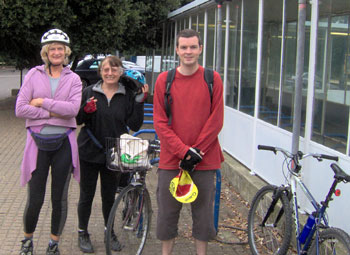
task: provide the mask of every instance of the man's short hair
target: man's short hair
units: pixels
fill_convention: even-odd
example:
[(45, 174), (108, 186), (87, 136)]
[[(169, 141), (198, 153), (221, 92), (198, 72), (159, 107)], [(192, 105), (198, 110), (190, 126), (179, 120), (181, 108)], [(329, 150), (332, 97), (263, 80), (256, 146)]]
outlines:
[(177, 34), (176, 41), (176, 47), (178, 47), (179, 43), (179, 38), (181, 37), (188, 38), (192, 37), (196, 37), (198, 38), (199, 46), (203, 45), (202, 44), (202, 41), (200, 36), (198, 32), (192, 29), (185, 29), (181, 31)]

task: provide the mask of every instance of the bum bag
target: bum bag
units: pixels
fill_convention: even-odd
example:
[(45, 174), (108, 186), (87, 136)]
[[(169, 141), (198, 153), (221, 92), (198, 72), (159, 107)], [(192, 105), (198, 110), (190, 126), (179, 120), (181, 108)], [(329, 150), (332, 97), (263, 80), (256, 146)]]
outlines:
[(73, 131), (72, 129), (68, 129), (65, 133), (59, 134), (42, 134), (33, 132), (29, 127), (28, 129), (36, 144), (39, 150), (46, 151), (54, 151), (59, 149), (62, 145), (66, 137)]

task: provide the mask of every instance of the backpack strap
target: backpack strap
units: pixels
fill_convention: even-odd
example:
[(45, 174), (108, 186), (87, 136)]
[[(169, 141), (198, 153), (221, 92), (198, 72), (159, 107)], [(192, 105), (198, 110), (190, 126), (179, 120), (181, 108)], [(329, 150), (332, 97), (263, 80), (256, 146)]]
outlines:
[[(172, 116), (171, 115), (171, 110), (172, 98), (170, 92), (171, 86), (176, 74), (176, 69), (170, 69), (167, 74), (166, 86), (165, 99), (164, 97), (165, 108), (166, 114), (168, 118), (168, 125), (171, 125)], [(204, 70), (204, 77), (205, 81), (207, 84), (210, 95), (211, 103), (212, 101), (213, 92), (214, 76), (214, 72), (212, 69), (206, 68)]]
[(166, 114), (168, 118), (168, 125), (171, 125), (172, 116), (171, 115), (171, 110), (172, 98), (170, 92), (171, 86), (173, 81), (175, 77), (176, 69), (170, 69), (167, 74), (166, 86), (165, 99), (164, 97), (165, 108)]
[(98, 148), (102, 150), (103, 148), (104, 150), (104, 147), (97, 139), (89, 128), (85, 126), (85, 129), (88, 135), (93, 142)]
[(210, 95), (211, 102), (212, 102), (213, 92), (214, 73), (214, 71), (212, 69), (206, 68), (204, 70), (204, 78), (208, 86), (208, 88)]

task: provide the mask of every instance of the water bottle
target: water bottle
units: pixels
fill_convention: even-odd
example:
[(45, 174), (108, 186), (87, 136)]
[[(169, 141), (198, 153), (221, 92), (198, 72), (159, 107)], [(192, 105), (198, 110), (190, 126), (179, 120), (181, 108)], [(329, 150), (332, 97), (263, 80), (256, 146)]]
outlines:
[(300, 234), (299, 239), (300, 243), (304, 244), (307, 238), (315, 223), (315, 218), (313, 214), (310, 214), (304, 227), (301, 233)]

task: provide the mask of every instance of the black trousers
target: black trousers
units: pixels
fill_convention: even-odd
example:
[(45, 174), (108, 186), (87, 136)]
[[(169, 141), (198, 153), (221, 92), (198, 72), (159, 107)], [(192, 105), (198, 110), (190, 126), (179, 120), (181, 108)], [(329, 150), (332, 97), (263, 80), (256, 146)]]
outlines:
[(61, 234), (65, 224), (67, 216), (67, 200), (69, 184), (72, 170), (72, 164), (71, 149), (69, 140), (67, 137), (62, 145), (58, 150), (49, 152), (38, 150), (37, 165), (35, 171), (33, 171), (31, 180), (28, 183), (28, 188), (27, 201), (23, 217), (24, 225), (24, 231), (27, 233), (33, 233), (36, 228), (41, 208), (44, 202), (47, 180), (50, 167), (51, 165), (51, 201), (52, 205), (51, 224), (51, 233), (58, 236)]
[(78, 206), (79, 229), (87, 231), (88, 229), (89, 217), (90, 219), (92, 205), (95, 194), (98, 179), (98, 175), (100, 175), (102, 204), (102, 211), (104, 219), (105, 226), (107, 225), (109, 214), (114, 202), (117, 187), (118, 183), (117, 173), (106, 168), (105, 164), (101, 164), (88, 162), (80, 159), (80, 172), (81, 176), (80, 181), (80, 196)]

